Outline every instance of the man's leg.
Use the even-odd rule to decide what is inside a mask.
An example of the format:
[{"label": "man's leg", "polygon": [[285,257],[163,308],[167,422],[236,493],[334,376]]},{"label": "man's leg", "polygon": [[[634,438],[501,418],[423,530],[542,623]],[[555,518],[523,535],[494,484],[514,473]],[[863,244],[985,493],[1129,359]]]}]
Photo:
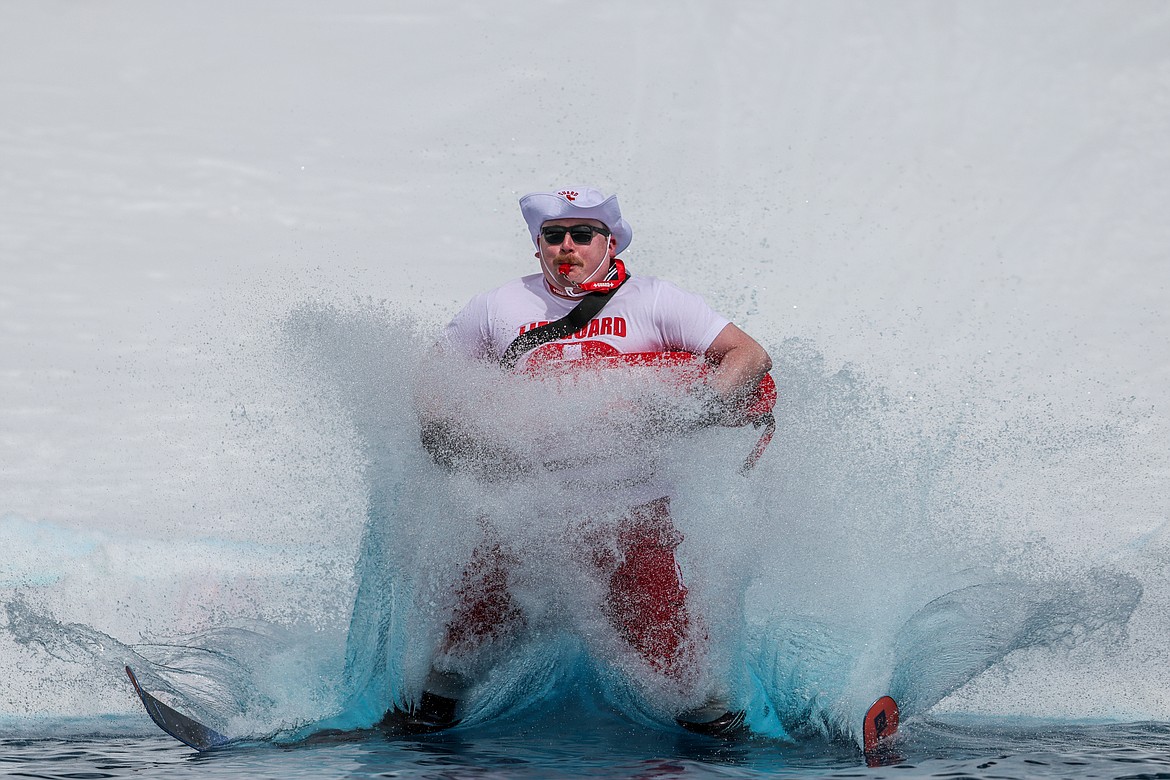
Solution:
[{"label": "man's leg", "polygon": [[625,640],[654,668],[671,677],[682,678],[691,675],[693,659],[685,646],[691,624],[686,605],[687,593],[673,552],[683,538],[674,527],[669,514],[669,498],[662,498],[634,508],[621,524],[618,537],[619,562],[611,577],[605,605],[607,616]]},{"label": "man's leg", "polygon": [[[488,536],[473,552],[463,571],[456,595],[457,603],[438,652],[444,666],[460,666],[460,661],[471,657],[488,643],[511,636],[524,625],[524,616],[508,590],[508,573],[515,561],[488,529]],[[463,693],[467,686],[467,678],[459,672],[433,666],[426,680],[421,698],[409,712],[394,710],[383,720],[383,726],[392,731],[410,733],[427,733],[451,727],[459,722],[458,707]]]},{"label": "man's leg", "polygon": [[462,573],[461,584],[456,592],[457,604],[439,652],[459,658],[476,652],[483,644],[514,634],[524,623],[523,614],[508,590],[508,571],[516,562],[515,557],[505,551],[499,541],[489,537],[474,550]]},{"label": "man's leg", "polygon": [[[611,578],[605,607],[611,621],[623,636],[652,667],[686,685],[694,683],[698,675],[699,651],[689,639],[705,642],[707,638],[698,621],[693,621],[687,609],[687,593],[675,556],[675,550],[683,539],[670,518],[668,497],[635,507],[622,525],[617,538],[621,560]],[[729,710],[725,698],[717,695],[698,708],[679,714],[676,719],[680,726],[697,733],[719,737],[734,737],[743,732],[744,712]]]}]

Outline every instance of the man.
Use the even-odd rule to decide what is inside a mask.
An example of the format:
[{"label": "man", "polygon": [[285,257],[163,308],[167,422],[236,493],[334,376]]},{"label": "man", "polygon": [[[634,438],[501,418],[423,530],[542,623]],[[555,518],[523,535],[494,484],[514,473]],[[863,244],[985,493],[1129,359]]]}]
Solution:
[{"label": "man", "polygon": [[[689,424],[741,423],[772,362],[758,342],[706,305],[700,297],[654,277],[629,274],[618,255],[631,244],[632,230],[621,214],[617,198],[586,187],[528,194],[519,201],[542,270],[475,297],[451,322],[445,332],[444,348],[462,356],[494,361],[510,371],[533,371],[547,364],[571,365],[617,357],[685,353],[705,359],[712,367],[691,391],[704,401]],[[652,670],[682,682],[693,674],[692,633],[701,633],[688,611],[686,590],[673,554],[681,539],[670,518],[669,499],[651,479],[639,483],[645,495],[631,487],[629,509],[617,530],[616,555],[598,548],[595,565],[608,581],[603,611],[610,624]],[[508,592],[508,573],[515,556],[488,526],[484,538],[465,568],[440,654],[468,657],[488,642],[518,631],[525,617]],[[528,467],[459,429],[458,422],[422,410],[422,440],[437,462],[450,468],[466,467],[485,479],[502,479]],[[458,675],[432,670],[419,704],[410,712],[391,713],[401,727],[421,732],[455,724],[463,682]],[[704,733],[726,733],[742,723],[742,713],[728,712],[724,703],[714,702],[704,708],[679,715],[680,725]]]}]

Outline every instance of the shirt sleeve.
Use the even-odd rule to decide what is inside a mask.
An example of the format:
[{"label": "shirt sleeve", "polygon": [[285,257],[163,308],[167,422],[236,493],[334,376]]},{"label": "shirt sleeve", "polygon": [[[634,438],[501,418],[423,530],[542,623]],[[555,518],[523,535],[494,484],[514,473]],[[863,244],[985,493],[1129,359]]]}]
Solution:
[{"label": "shirt sleeve", "polygon": [[668,349],[703,355],[730,320],[713,310],[700,295],[683,290],[671,283],[660,281],[660,287],[655,302],[654,313],[663,340]]},{"label": "shirt sleeve", "polygon": [[481,358],[488,357],[491,351],[490,338],[484,327],[489,320],[488,312],[489,308],[488,294],[484,293],[474,297],[454,317],[444,330],[442,342],[445,348],[456,354],[471,358]]}]

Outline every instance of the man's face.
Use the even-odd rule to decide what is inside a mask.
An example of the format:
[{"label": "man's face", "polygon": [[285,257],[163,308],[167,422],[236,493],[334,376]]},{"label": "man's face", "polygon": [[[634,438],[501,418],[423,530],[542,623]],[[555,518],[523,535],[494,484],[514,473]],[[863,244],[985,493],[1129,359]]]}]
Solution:
[{"label": "man's face", "polygon": [[[604,264],[608,264],[613,257],[617,239],[596,232],[589,243],[577,244],[569,233],[560,244],[550,244],[541,234],[539,244],[542,254],[558,281],[567,286],[576,285],[586,280]],[[604,224],[597,220],[574,218],[549,220],[542,224],[542,229],[552,227],[561,227],[570,228],[576,225],[590,225],[594,227],[605,228]]]}]

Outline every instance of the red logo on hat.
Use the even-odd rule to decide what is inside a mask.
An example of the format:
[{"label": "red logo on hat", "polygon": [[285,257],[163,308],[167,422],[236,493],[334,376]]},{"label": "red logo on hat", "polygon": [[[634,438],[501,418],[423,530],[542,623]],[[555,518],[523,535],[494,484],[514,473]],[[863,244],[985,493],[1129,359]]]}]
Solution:
[{"label": "red logo on hat", "polygon": [[578,197],[578,193],[574,191],[563,191],[556,193],[559,195],[565,197],[569,201],[574,201]]}]

